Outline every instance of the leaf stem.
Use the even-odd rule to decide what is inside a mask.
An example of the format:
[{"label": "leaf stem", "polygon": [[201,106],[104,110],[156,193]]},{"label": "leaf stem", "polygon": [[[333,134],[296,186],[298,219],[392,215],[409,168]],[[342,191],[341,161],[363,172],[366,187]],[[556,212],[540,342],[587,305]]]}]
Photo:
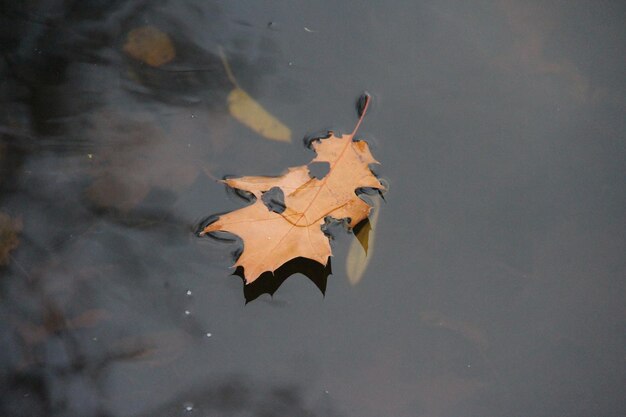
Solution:
[{"label": "leaf stem", "polygon": [[234,86],[235,87],[241,89],[232,71],[228,61],[221,45],[218,48],[219,54],[223,65],[227,76],[228,78]]},{"label": "leaf stem", "polygon": [[354,137],[368,109],[371,100],[371,96],[367,93],[365,93],[366,98],[366,102],[360,117],[353,131],[350,136]]}]

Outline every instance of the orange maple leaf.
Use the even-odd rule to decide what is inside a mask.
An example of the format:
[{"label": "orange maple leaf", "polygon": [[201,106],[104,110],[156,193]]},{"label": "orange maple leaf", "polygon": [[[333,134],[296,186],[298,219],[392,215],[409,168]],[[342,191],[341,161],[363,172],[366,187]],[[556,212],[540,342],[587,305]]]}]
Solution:
[{"label": "orange maple leaf", "polygon": [[[357,195],[357,190],[365,188],[383,190],[384,186],[372,172],[369,165],[378,163],[371,154],[367,142],[354,140],[354,136],[369,106],[370,96],[365,94],[358,123],[352,133],[336,137],[331,131],[329,137],[312,143],[317,156],[310,163],[328,163],[329,167],[327,174],[319,179],[311,176],[308,165],[289,168],[283,175],[276,177],[248,176],[223,180],[230,187],[252,193],[257,198],[253,204],[221,216],[202,230],[199,235],[220,231],[235,234],[243,240],[243,250],[233,267],[243,267],[246,284],[250,284],[266,271],[273,272],[288,261],[299,257],[308,258],[325,266],[332,255],[329,240],[322,229],[328,217],[338,220],[345,220],[350,228],[367,218],[372,207]],[[278,188],[284,198],[280,203],[280,209],[273,208],[263,200],[263,194]]]}]

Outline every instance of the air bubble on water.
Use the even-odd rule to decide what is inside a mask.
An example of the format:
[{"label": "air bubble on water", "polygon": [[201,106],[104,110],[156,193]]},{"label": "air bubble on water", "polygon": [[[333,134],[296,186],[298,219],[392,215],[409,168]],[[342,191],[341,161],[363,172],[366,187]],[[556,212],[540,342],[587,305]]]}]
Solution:
[{"label": "air bubble on water", "polygon": [[185,315],[189,315],[192,313],[188,310],[185,310],[184,313]]},{"label": "air bubble on water", "polygon": [[212,335],[212,333],[206,333],[207,338],[208,337],[211,337]]},{"label": "air bubble on water", "polygon": [[185,410],[185,411],[189,412],[193,411],[194,407],[193,403],[189,402],[185,403],[184,402],[183,406]]}]

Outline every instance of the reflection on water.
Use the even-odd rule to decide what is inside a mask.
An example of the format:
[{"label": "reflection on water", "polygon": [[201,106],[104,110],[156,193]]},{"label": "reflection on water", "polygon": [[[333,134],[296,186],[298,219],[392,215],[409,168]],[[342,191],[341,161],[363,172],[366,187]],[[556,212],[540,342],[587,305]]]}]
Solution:
[{"label": "reflection on water", "polygon": [[253,381],[238,377],[232,377],[217,384],[208,383],[200,390],[182,395],[163,407],[145,414],[146,416],[165,416],[181,414],[182,411],[191,413],[195,410],[209,414],[232,416],[245,416],[249,415],[270,416],[290,416],[323,415],[332,416],[336,414],[322,396],[315,404],[306,404],[302,396],[302,389],[292,384],[268,384],[264,381]]},{"label": "reflection on water", "polygon": [[[289,261],[272,273],[267,272],[263,274],[254,282],[244,286],[244,295],[247,302],[251,301],[266,293],[272,295],[274,294],[285,280],[294,274],[299,273],[310,279],[320,291],[324,294],[326,290],[328,276],[332,273],[330,261],[324,266],[315,261],[300,257]],[[242,268],[237,268],[235,274],[244,280]]]},{"label": "reflection on water", "polygon": [[[290,415],[329,416],[556,416],[623,416],[624,278],[626,191],[623,57],[626,40],[622,4],[574,1],[564,5],[538,1],[456,1],[388,3],[319,2],[315,3],[170,1],[31,1],[4,3],[0,11],[0,414],[4,416]],[[229,175],[274,175],[312,159],[298,138],[329,130],[348,131],[355,116],[346,106],[365,89],[372,92],[375,104],[361,129],[394,189],[376,223],[376,250],[357,285],[350,285],[343,262],[333,262],[333,269],[265,280],[244,289],[240,277],[229,276],[233,246],[194,237],[194,227],[208,215],[242,206],[213,179]],[[235,88],[231,81],[291,131],[292,142],[272,140],[238,118],[227,101]],[[130,49],[128,37],[137,29],[161,46],[150,59]],[[345,260],[352,237],[339,233],[332,243],[337,260]],[[220,49],[224,54],[234,77],[229,77]]]}]

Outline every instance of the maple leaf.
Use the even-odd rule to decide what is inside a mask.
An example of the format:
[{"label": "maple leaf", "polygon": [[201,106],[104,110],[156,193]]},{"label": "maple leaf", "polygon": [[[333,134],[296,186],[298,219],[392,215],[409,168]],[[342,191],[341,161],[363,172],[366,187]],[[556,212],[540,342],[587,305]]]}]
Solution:
[{"label": "maple leaf", "polygon": [[[351,228],[369,216],[371,207],[356,194],[359,189],[385,189],[370,169],[370,164],[379,164],[372,155],[366,142],[353,140],[370,103],[369,94],[360,99],[359,120],[353,132],[337,137],[331,131],[329,137],[312,142],[312,146],[317,155],[310,163],[328,163],[328,173],[321,178],[313,178],[307,165],[289,168],[283,175],[276,177],[250,176],[223,180],[230,187],[252,193],[257,199],[250,205],[223,215],[203,228],[199,235],[215,232],[228,232],[238,236],[243,240],[243,250],[233,267],[243,267],[245,284],[250,284],[266,271],[273,272],[284,264],[299,257],[307,258],[326,266],[331,253],[329,239],[322,230],[327,218],[342,220]],[[277,207],[272,207],[264,197],[272,192],[279,195]]]}]

